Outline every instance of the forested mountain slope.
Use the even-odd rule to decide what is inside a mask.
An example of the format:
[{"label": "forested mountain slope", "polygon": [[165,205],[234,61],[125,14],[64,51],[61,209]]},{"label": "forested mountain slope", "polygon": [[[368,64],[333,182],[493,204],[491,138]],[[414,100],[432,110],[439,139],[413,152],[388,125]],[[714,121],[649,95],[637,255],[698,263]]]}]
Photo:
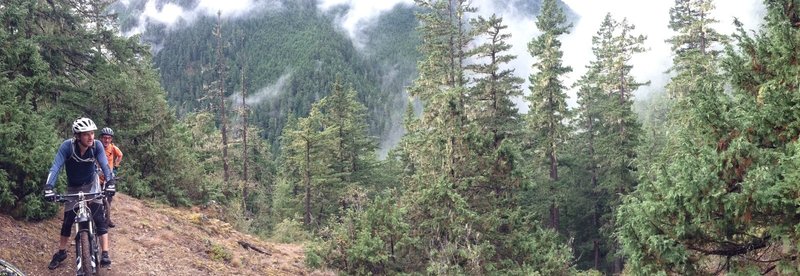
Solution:
[{"label": "forested mountain slope", "polygon": [[[368,107],[370,133],[386,140],[391,134],[398,138],[402,115],[407,101],[404,90],[414,76],[418,54],[416,50],[418,39],[414,30],[417,24],[412,6],[399,5],[362,31],[367,38],[362,49],[357,47],[334,20],[340,9],[323,13],[314,6],[288,1],[275,9],[256,9],[248,15],[233,17],[222,16],[223,61],[226,65],[225,80],[225,92],[230,104],[239,105],[242,88],[245,88],[255,124],[263,129],[262,137],[268,139],[274,147],[289,116],[307,116],[312,103],[329,94],[333,82],[338,79],[357,90],[359,100]],[[215,17],[203,16],[194,21],[170,26],[153,22],[148,23],[142,36],[145,42],[152,45],[155,53],[153,61],[161,74],[161,82],[167,93],[167,98],[180,116],[209,108],[209,85],[220,78],[213,68],[217,62],[216,50],[218,41],[212,32],[218,23]],[[144,1],[132,1],[127,6],[118,4],[115,8],[120,15],[124,33],[138,24],[136,15],[142,12]],[[177,3],[189,9],[196,2]]]}]

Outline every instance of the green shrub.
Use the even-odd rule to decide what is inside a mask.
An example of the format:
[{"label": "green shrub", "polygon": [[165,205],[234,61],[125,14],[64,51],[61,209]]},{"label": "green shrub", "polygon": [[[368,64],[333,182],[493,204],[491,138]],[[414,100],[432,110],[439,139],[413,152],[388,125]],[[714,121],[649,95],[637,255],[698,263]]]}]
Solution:
[{"label": "green shrub", "polygon": [[232,258],[232,254],[223,246],[216,244],[211,245],[211,249],[207,251],[207,252],[212,260],[229,262]]}]

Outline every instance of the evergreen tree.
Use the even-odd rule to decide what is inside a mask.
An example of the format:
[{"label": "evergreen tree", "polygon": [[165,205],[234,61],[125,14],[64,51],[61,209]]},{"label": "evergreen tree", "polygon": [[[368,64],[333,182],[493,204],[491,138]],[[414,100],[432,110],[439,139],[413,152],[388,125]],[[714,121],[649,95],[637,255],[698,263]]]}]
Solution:
[{"label": "evergreen tree", "polygon": [[[35,95],[29,92],[36,91],[37,86],[48,82],[48,68],[37,50],[34,41],[20,37],[13,32],[7,32],[8,28],[1,28],[0,33],[0,41],[4,41],[0,49],[0,114],[4,114],[0,120],[0,145],[0,170],[0,210],[17,218],[40,219],[56,213],[57,206],[44,204],[40,188],[45,179],[51,160],[47,158],[52,155],[51,146],[58,143],[54,130],[44,117],[39,112],[35,112]],[[8,20],[10,15],[14,15],[17,7],[12,5],[4,9],[0,7],[0,19]]]},{"label": "evergreen tree", "polygon": [[469,120],[467,140],[475,156],[471,191],[467,194],[471,206],[481,213],[488,213],[516,206],[515,197],[521,186],[519,146],[520,135],[519,130],[521,125],[520,114],[511,98],[523,95],[520,86],[523,80],[513,74],[514,70],[501,68],[516,57],[505,53],[512,47],[506,42],[511,36],[503,31],[508,27],[502,23],[502,19],[493,14],[489,19],[480,17],[472,23],[486,42],[471,50],[479,58],[484,59],[486,63],[475,63],[466,67],[473,75],[474,84],[469,95],[467,110]]},{"label": "evergreen tree", "polygon": [[215,72],[218,77],[215,82],[212,89],[216,98],[219,102],[216,106],[219,116],[222,147],[223,173],[225,186],[229,185],[230,174],[228,156],[228,125],[225,96],[227,67],[223,53],[224,43],[222,36],[222,28],[221,11],[218,11],[217,16],[217,24],[214,30],[214,34],[217,43],[216,54]]},{"label": "evergreen tree", "polygon": [[717,32],[712,26],[719,22],[710,15],[714,8],[713,0],[675,0],[675,4],[670,10],[670,20],[669,27],[677,34],[666,41],[672,44],[673,58],[673,66],[670,70],[675,74],[667,87],[670,97],[678,98],[686,96],[701,79],[708,73],[715,73],[718,67],[716,62],[721,51],[719,45],[727,40],[725,36]]},{"label": "evergreen tree", "polygon": [[602,74],[603,62],[608,60],[607,54],[604,50],[606,46],[610,46],[613,33],[611,18],[607,15],[596,35],[592,39],[595,58],[587,67],[587,73],[575,84],[580,86],[577,95],[577,134],[574,141],[577,141],[581,158],[580,163],[586,170],[588,178],[589,186],[575,185],[580,188],[583,196],[590,199],[592,203],[587,211],[592,214],[589,218],[591,227],[583,227],[582,235],[585,239],[577,240],[578,248],[583,248],[582,243],[591,242],[591,255],[594,269],[601,269],[601,256],[605,256],[607,251],[606,243],[600,232],[602,222],[601,218],[606,212],[608,197],[600,189],[601,168],[600,164],[602,157],[600,131],[603,125],[603,112],[608,98],[603,89],[604,82],[608,78]]},{"label": "evergreen tree", "polygon": [[[404,161],[405,195],[401,204],[408,207],[405,216],[410,226],[409,239],[414,242],[402,260],[404,271],[415,272],[424,271],[435,274],[480,274],[504,272],[515,273],[565,273],[570,270],[568,249],[555,241],[556,234],[540,229],[533,217],[519,208],[521,181],[518,134],[519,116],[510,98],[521,93],[518,86],[521,81],[509,71],[500,68],[514,57],[504,54],[508,49],[505,27],[497,17],[467,21],[465,13],[475,11],[464,1],[417,1],[425,9],[420,15],[423,59],[419,65],[419,76],[409,90],[423,105],[420,116],[416,116],[412,105],[407,109],[406,124],[407,135],[403,138],[398,156]],[[472,49],[465,41],[473,41],[476,35],[485,36],[485,42]],[[477,60],[468,65],[465,60]]]},{"label": "evergreen tree", "polygon": [[526,115],[527,127],[530,132],[530,146],[529,151],[533,159],[533,181],[543,183],[540,187],[543,193],[551,196],[547,201],[549,211],[548,226],[554,229],[559,229],[559,207],[563,199],[558,198],[559,193],[565,190],[559,178],[559,160],[560,148],[565,142],[571,131],[566,124],[571,115],[566,103],[566,89],[561,79],[565,74],[572,71],[571,67],[563,65],[560,36],[569,33],[570,25],[566,23],[566,16],[554,0],[544,0],[541,12],[537,17],[536,26],[542,33],[528,44],[529,53],[536,59],[533,65],[534,73],[529,77],[531,94],[525,98],[530,104],[530,112]]},{"label": "evergreen tree", "polygon": [[[327,224],[329,220],[335,219],[346,209],[350,207],[349,197],[357,197],[371,184],[373,175],[375,142],[367,136],[365,115],[366,108],[356,100],[356,91],[351,89],[346,91],[338,83],[333,86],[330,94],[313,105],[309,116],[292,122],[286,129],[282,139],[283,144],[281,158],[283,164],[282,173],[279,177],[279,184],[274,197],[279,219],[294,218],[296,214],[302,213],[304,223],[307,229],[316,230]],[[297,209],[302,203],[302,211]]]},{"label": "evergreen tree", "polygon": [[[637,82],[630,74],[632,67],[629,62],[633,54],[642,53],[644,37],[632,35],[634,27],[625,20],[620,22],[613,19],[609,12],[604,19],[597,33],[593,38],[593,50],[595,58],[587,67],[588,71],[579,82],[580,88],[578,93],[579,113],[578,121],[580,142],[590,183],[590,195],[594,200],[591,219],[592,233],[586,236],[594,238],[591,242],[595,269],[600,267],[600,256],[609,253],[614,254],[615,243],[609,232],[615,225],[611,212],[619,203],[619,196],[630,192],[636,184],[636,174],[634,164],[638,143],[642,135],[638,121],[632,109],[633,92],[645,83]],[[621,272],[621,261],[618,257],[614,267],[616,273]],[[606,232],[605,239],[600,239],[602,232]]]},{"label": "evergreen tree", "polygon": [[320,210],[331,208],[330,194],[325,192],[331,177],[331,163],[329,151],[335,142],[332,138],[335,128],[322,125],[322,115],[318,108],[313,107],[309,117],[298,119],[297,129],[291,131],[289,139],[292,143],[287,146],[292,148],[297,155],[290,157],[296,159],[293,163],[298,164],[301,177],[298,187],[302,189],[303,209],[303,221],[306,228],[310,229],[322,226],[323,214]]},{"label": "evergreen tree", "polygon": [[397,200],[400,196],[394,190],[382,193],[359,208],[351,208],[342,214],[340,222],[333,225],[330,231],[324,231],[320,233],[324,240],[322,244],[307,251],[307,255],[324,259],[325,266],[336,268],[343,272],[353,275],[364,275],[391,274],[403,271],[403,264],[401,260],[406,259],[409,252],[407,248],[415,242],[409,239],[408,232],[411,226],[403,219],[405,208],[400,208]]},{"label": "evergreen tree", "polygon": [[472,104],[469,108],[468,113],[472,123],[479,128],[479,132],[489,134],[488,144],[481,145],[480,150],[487,149],[484,154],[491,155],[482,168],[490,167],[487,182],[491,185],[496,185],[495,190],[499,195],[501,189],[520,185],[509,183],[508,179],[513,178],[511,173],[519,161],[509,154],[520,151],[518,148],[510,151],[504,151],[508,144],[515,143],[513,147],[519,147],[521,117],[512,99],[523,95],[520,85],[524,81],[513,74],[513,70],[500,68],[517,57],[505,53],[512,47],[505,41],[510,38],[510,34],[502,32],[508,27],[502,23],[502,19],[493,14],[489,19],[480,18],[473,24],[481,31],[487,42],[477,47],[474,51],[479,58],[489,59],[486,64],[477,63],[466,67],[476,75],[471,100]]},{"label": "evergreen tree", "polygon": [[342,182],[360,185],[371,184],[372,169],[376,164],[374,153],[377,147],[375,141],[369,136],[366,117],[367,113],[366,107],[358,101],[356,92],[352,87],[346,90],[338,81],[333,83],[330,94],[318,103],[324,115],[325,125],[336,126],[335,140],[337,144],[332,152],[335,162],[332,167]]},{"label": "evergreen tree", "polygon": [[[459,191],[470,188],[465,180],[473,173],[464,164],[469,161],[468,149],[461,134],[465,132],[467,123],[465,108],[468,95],[464,61],[468,58],[468,43],[473,39],[466,31],[468,27],[467,14],[475,11],[466,1],[460,0],[415,1],[423,10],[417,15],[420,22],[419,32],[422,42],[420,49],[424,56],[418,65],[419,76],[409,88],[409,93],[423,104],[421,118],[408,118],[405,125],[408,132],[401,142],[414,173],[407,178],[404,205],[409,206],[407,217],[412,228],[410,234],[413,239],[419,239],[419,247],[408,263],[419,265],[410,270],[427,270],[433,274],[452,273],[463,273],[465,268],[459,264],[468,262],[470,255],[474,256],[476,251],[466,252],[471,245],[480,250],[471,240],[478,233],[472,232],[475,213],[469,208],[465,198]],[[472,269],[480,269],[479,264],[473,264]]]},{"label": "evergreen tree", "polygon": [[[246,100],[247,92],[245,80],[244,67],[241,67],[241,86],[242,90],[241,101],[241,106],[239,112],[242,122],[241,132],[242,142],[242,170],[241,179],[243,183],[242,188],[242,207],[243,215],[247,216],[247,206],[249,187],[248,165],[249,161],[247,157],[248,150],[247,139],[248,127],[249,129],[248,120],[248,106]],[[242,42],[244,45],[244,38]]]},{"label": "evergreen tree", "polygon": [[[686,98],[685,126],[677,130],[669,145],[674,151],[671,160],[651,170],[652,176],[644,180],[616,214],[620,224],[618,232],[632,269],[641,273],[670,272],[682,274],[704,274],[725,272],[735,274],[797,274],[798,241],[797,194],[797,137],[800,130],[797,120],[798,63],[793,61],[800,57],[797,1],[767,1],[766,23],[763,30],[751,36],[740,26],[735,36],[737,47],[729,47],[723,60],[724,80],[707,76],[697,82]],[[726,91],[723,80],[729,81],[731,89]]]}]

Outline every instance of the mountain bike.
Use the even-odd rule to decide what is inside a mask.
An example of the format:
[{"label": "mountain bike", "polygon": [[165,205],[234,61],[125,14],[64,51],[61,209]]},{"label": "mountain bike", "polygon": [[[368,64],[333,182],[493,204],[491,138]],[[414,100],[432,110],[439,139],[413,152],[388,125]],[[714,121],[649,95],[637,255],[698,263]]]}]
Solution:
[{"label": "mountain bike", "polygon": [[25,274],[17,268],[12,265],[4,260],[0,259],[0,276],[24,276]]},{"label": "mountain bike", "polygon": [[90,201],[105,198],[104,192],[97,192],[95,193],[83,193],[56,195],[56,201],[60,203],[73,202],[77,203],[73,210],[76,214],[74,224],[76,232],[75,240],[76,258],[76,275],[101,275],[100,260],[99,237],[96,233],[96,228],[89,204]]}]

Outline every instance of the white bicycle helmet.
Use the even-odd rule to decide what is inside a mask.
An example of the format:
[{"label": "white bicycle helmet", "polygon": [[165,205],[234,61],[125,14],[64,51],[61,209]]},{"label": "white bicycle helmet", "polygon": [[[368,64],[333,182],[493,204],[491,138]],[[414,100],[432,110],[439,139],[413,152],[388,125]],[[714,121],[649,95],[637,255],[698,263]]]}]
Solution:
[{"label": "white bicycle helmet", "polygon": [[74,134],[97,130],[97,128],[95,124],[91,119],[83,117],[80,117],[74,121],[72,128]]}]

